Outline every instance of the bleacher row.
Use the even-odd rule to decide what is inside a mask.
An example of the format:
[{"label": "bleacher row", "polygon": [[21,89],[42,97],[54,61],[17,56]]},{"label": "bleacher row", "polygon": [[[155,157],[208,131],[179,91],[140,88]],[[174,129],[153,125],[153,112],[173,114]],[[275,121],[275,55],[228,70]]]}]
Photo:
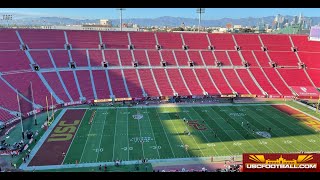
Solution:
[{"label": "bleacher row", "polygon": [[[182,96],[225,95],[236,93],[240,95],[256,95],[260,97],[293,97],[290,86],[320,86],[319,70],[320,42],[308,42],[308,37],[304,35],[228,34],[140,32],[109,32],[87,31],[38,30],[22,29],[0,29],[0,106],[13,111],[18,111],[16,89],[24,95],[29,93],[29,86],[32,81],[35,104],[46,107],[46,98],[53,94],[54,103],[78,101],[81,97],[87,100],[110,98],[112,96],[119,98],[124,97],[141,98],[145,96],[169,96],[178,95]],[[7,121],[13,117],[6,111],[2,110],[0,114],[0,120]],[[31,61],[39,66],[40,71],[34,71]],[[75,62],[76,68],[71,70],[69,62]],[[271,62],[275,62],[280,68],[271,68]],[[300,69],[299,63],[306,64],[306,69]],[[24,51],[20,49],[22,44],[26,45],[28,49]],[[102,67],[102,62],[108,62],[108,68]],[[138,62],[138,67],[133,67],[133,62]],[[70,50],[66,50],[66,44],[70,44]],[[163,67],[161,62],[166,61],[167,66]],[[160,45],[161,49],[157,50],[155,45]],[[220,62],[222,66],[218,67],[216,62]],[[129,49],[129,44],[133,45],[133,49]],[[182,49],[185,44],[188,49]],[[268,51],[262,51],[264,46]],[[191,68],[189,62],[194,62]],[[32,103],[30,98],[26,103]],[[294,52],[293,47],[299,51]],[[100,48],[102,43],[105,48]]]}]

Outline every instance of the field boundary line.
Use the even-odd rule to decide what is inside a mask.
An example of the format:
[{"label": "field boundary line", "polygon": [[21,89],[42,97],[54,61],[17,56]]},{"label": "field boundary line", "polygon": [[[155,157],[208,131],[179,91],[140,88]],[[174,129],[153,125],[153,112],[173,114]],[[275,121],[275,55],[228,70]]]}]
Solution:
[{"label": "field boundary line", "polygon": [[320,119],[312,115],[310,115],[310,114],[305,112],[290,105],[286,104],[283,105],[289,106],[289,107],[302,113],[315,119],[318,121],[320,121]]},{"label": "field boundary line", "polygon": [[159,115],[156,109],[155,108],[156,114],[156,115],[158,118],[160,122],[160,123],[165,135],[166,135],[167,140],[169,144],[171,150],[174,157],[176,158],[176,157],[173,150],[170,142],[168,136],[162,123],[162,120],[161,120]]},{"label": "field boundary line", "polygon": [[292,102],[294,102],[305,107],[310,109],[311,110],[315,111],[316,113],[316,108],[308,106],[309,105],[304,104],[301,102],[295,100]]},{"label": "field boundary line", "polygon": [[[89,137],[87,134],[86,142],[84,148],[83,148],[81,156],[79,162],[80,163],[82,159],[83,155],[85,151],[85,147],[86,148]],[[89,124],[92,125],[90,127],[89,134],[91,134],[91,130],[92,130],[93,123]]]},{"label": "field boundary line", "polygon": [[[271,151],[273,152],[271,153],[275,153],[272,149],[268,147],[269,146],[265,144],[261,144]],[[255,120],[255,124],[257,123],[263,125],[261,126],[266,127],[265,125],[260,123],[259,121],[255,119],[250,116],[251,118]],[[242,122],[248,121],[244,118],[242,117],[239,118],[243,120]],[[275,144],[277,144],[274,140],[273,141],[271,137],[270,140],[271,141]],[[252,147],[253,145],[249,142],[251,141],[246,140]],[[257,129],[258,129],[255,125],[251,124],[251,125]],[[283,147],[279,145],[280,148],[285,151],[285,149],[281,148]],[[257,138],[255,139],[260,141],[260,138]],[[258,114],[259,116],[263,118],[263,116],[261,116]],[[231,118],[234,120],[235,120],[232,116]],[[268,122],[272,124],[271,122],[267,120]],[[249,130],[247,129],[245,130],[249,132]],[[248,111],[251,111],[249,108]],[[238,123],[237,120],[236,123]]]},{"label": "field boundary line", "polygon": [[[140,137],[141,139],[142,137],[140,125],[140,121],[138,120],[139,131]],[[143,157],[145,160],[144,146],[143,147],[144,143],[141,143],[142,149]],[[127,111],[128,113],[128,110]]]},{"label": "field boundary line", "polygon": [[[301,141],[295,137],[297,136],[295,135],[290,136],[292,135],[289,136],[294,139],[304,146],[308,148],[309,150],[309,146],[305,145],[303,141]],[[293,118],[298,121],[302,121],[288,114],[287,113],[280,110],[274,107],[272,107],[284,114],[288,116],[289,117]],[[283,121],[278,121],[276,118],[276,122],[277,120],[280,124],[284,125],[286,125],[281,122]],[[303,136],[301,137],[306,140],[307,142],[308,140],[309,139]],[[312,143],[319,147],[319,144],[315,142]],[[290,123],[290,125],[294,125],[294,123],[290,121],[287,123]],[[298,129],[297,127],[297,129],[301,131],[301,129],[301,128]],[[289,107],[293,109],[295,108],[292,108],[290,105]],[[281,117],[279,118],[283,119],[285,118]],[[302,130],[305,131],[303,128]],[[294,109],[296,110],[298,110],[298,109]],[[307,115],[309,114],[304,114]],[[314,130],[313,127],[312,129]],[[301,112],[300,110],[299,112]]]},{"label": "field boundary line", "polygon": [[[234,131],[235,132],[241,137],[242,137],[244,141],[245,141],[252,147],[258,151],[260,151],[254,147],[245,137],[241,134],[230,124],[227,126],[230,126]],[[223,119],[224,119],[220,114],[213,109],[211,107],[211,111],[213,111],[218,116]],[[236,140],[231,136],[230,136],[225,132],[233,141],[234,142],[236,142],[240,140]],[[212,121],[214,121],[214,118],[207,112],[206,112],[209,116]],[[222,126],[221,127],[217,121],[216,124],[223,130],[225,129]],[[242,149],[242,152],[245,152],[243,148],[241,146],[237,146],[241,148],[239,149]],[[230,152],[231,152],[229,148],[227,146],[227,150],[228,148]],[[234,120],[231,116],[230,118]]]},{"label": "field boundary line", "polygon": [[116,129],[118,114],[118,109],[116,109],[116,115],[115,120],[116,118],[115,123],[115,127],[114,138],[113,151],[112,162],[114,159],[114,153],[116,141],[115,142],[116,138],[116,131],[117,127]]},{"label": "field boundary line", "polygon": [[[192,134],[191,133],[192,138],[199,149],[202,155],[204,156],[204,154],[197,142]],[[184,127],[188,130],[189,133],[191,131],[189,129],[191,128],[189,127],[184,123],[183,122]],[[186,114],[190,117],[188,114],[188,113]],[[202,131],[201,133],[203,134]],[[207,139],[206,136],[205,138]],[[183,114],[183,111],[182,112]]]},{"label": "field boundary line", "polygon": [[[148,117],[148,121],[151,129],[154,141],[156,146],[158,147],[158,146],[154,133],[151,122],[150,123],[150,119],[148,113],[146,113]],[[157,147],[157,151],[159,159],[160,159],[160,155],[159,150]]]},{"label": "field boundary line", "polygon": [[[274,105],[281,105],[284,103],[249,103],[223,103],[205,104],[197,104],[199,103],[194,104],[190,103],[181,104],[177,104],[169,103],[171,104],[167,104],[149,105],[147,106],[143,105],[139,105],[131,107],[110,107],[106,106],[102,107],[103,106],[97,107],[92,108],[95,109],[115,109],[134,108],[138,108],[140,109],[141,107],[146,108],[151,108],[168,107],[190,107],[201,106],[199,107],[206,106],[252,106],[263,105],[267,106]],[[88,107],[70,107],[72,108],[67,108],[70,109],[88,109]]]},{"label": "field boundary line", "polygon": [[129,135],[129,129],[128,131],[129,127],[128,129],[129,125],[129,114],[127,114],[127,144],[128,158],[128,162],[130,159],[130,154],[129,151],[130,153],[129,147],[130,149]]},{"label": "field boundary line", "polygon": [[[177,129],[172,121],[171,117],[170,120],[169,120],[173,126],[176,132],[177,134],[178,132],[178,136],[182,144],[182,145],[186,145],[185,144],[182,140],[180,136],[178,131],[177,130]],[[186,151],[189,157],[191,157],[188,151]],[[157,115],[158,114],[159,114],[157,110],[156,108]],[[168,114],[165,115],[170,116]],[[161,119],[160,120],[161,122]],[[163,126],[163,128],[164,128],[164,127]],[[202,152],[202,154],[203,154],[203,153]]]},{"label": "field boundary line", "polygon": [[[277,120],[277,118],[272,118],[274,117],[267,115],[269,114],[264,114],[265,116],[260,115],[260,114],[255,112],[251,110],[248,111],[252,111],[255,115],[260,117],[260,119],[269,124],[271,124],[275,125],[274,122],[270,121],[269,118],[270,117],[273,119],[271,120],[278,122],[280,124],[285,125],[282,122]],[[289,135],[287,136],[281,136],[279,134],[280,133],[275,133],[276,131],[274,133],[278,135],[279,135],[277,138],[279,138],[281,140],[285,141],[287,137],[291,138],[290,137],[294,138],[295,137],[291,135],[287,132],[283,130],[277,126],[280,129],[277,131],[281,131],[285,134]],[[285,152],[287,152],[287,150],[286,149],[282,147],[282,145],[276,143],[275,140],[276,139],[270,138],[270,142],[271,141],[278,146]],[[263,124],[261,124],[258,120],[257,122],[263,126],[263,127],[268,128],[268,127]],[[293,145],[289,145],[291,146],[298,151],[298,149]],[[282,118],[284,117],[280,116],[281,119],[284,119]],[[301,143],[300,141],[297,142]],[[265,117],[266,115],[267,117],[267,118]],[[304,143],[303,145],[305,146]],[[271,108],[273,108],[272,106]],[[269,109],[268,111],[270,111]]]},{"label": "field boundary line", "polygon": [[[26,167],[24,170],[28,170],[30,171],[37,170],[41,170],[60,169],[72,168],[91,167],[97,167],[102,163],[107,165],[108,166],[113,166],[115,162],[102,162],[98,163],[85,163],[75,164],[57,165],[37,166]],[[148,162],[152,164],[155,163],[168,163],[172,162],[179,163],[191,161],[198,161],[205,162],[211,160],[211,157],[189,157],[187,158],[176,158],[164,159],[148,160]],[[214,162],[223,162],[226,160],[230,160],[230,156],[214,156]],[[130,161],[123,161],[124,166],[125,165],[130,165],[137,164],[137,160],[134,160]],[[242,155],[233,155],[237,161],[242,161]],[[307,153],[320,153],[320,151],[315,151],[317,152],[304,152]],[[301,153],[299,152],[293,151],[289,153]]]},{"label": "field boundary line", "polygon": [[[56,165],[36,166],[27,167],[25,170],[40,170],[59,169],[73,168],[90,167],[97,167],[102,164],[106,164],[108,166],[114,166],[114,162],[97,162],[95,163],[86,163],[74,164]],[[187,158],[180,158],[160,159],[152,159],[147,161],[150,163],[169,163],[173,162],[178,163],[192,161],[200,161],[202,162],[207,161],[211,161],[211,157],[189,157]],[[214,156],[214,160],[218,162],[223,162],[226,160],[230,160],[230,156]],[[137,160],[132,160],[130,161],[123,161],[122,164],[125,165],[132,165],[137,164]],[[237,159],[242,159],[242,155],[236,155],[238,156],[233,156]]]},{"label": "field boundary line", "polygon": [[[191,109],[196,112],[198,116],[199,117],[204,121],[208,128],[210,128],[211,131],[214,131],[212,129],[208,124],[198,112],[193,108]],[[219,140],[223,145],[224,146],[229,150],[226,145],[225,145],[223,141],[222,142],[220,138],[218,138]],[[203,135],[208,142],[209,143],[213,143],[211,142],[210,142],[206,136],[205,137],[204,133],[202,133],[202,130],[201,132]],[[211,147],[215,152],[217,155],[219,154],[212,145]],[[190,118],[192,117],[188,114],[190,113],[187,113]],[[232,154],[231,150],[230,153]]]},{"label": "field boundary line", "polygon": [[[104,120],[103,127],[100,139],[100,142],[98,147],[99,149],[97,155],[96,162],[97,162],[99,155],[101,147],[101,143],[103,138],[103,134],[105,127],[105,123],[107,120],[108,115],[107,117],[106,115],[106,118]],[[108,109],[107,109],[106,113],[108,113]]]}]

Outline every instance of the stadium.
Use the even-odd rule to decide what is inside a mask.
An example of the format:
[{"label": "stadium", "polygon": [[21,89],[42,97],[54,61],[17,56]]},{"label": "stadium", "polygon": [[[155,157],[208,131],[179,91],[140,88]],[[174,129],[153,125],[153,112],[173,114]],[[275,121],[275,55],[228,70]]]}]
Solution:
[{"label": "stadium", "polygon": [[187,171],[240,171],[243,153],[316,153],[320,151],[319,136],[320,125],[318,112],[320,79],[319,72],[320,42],[314,40],[308,35],[286,34],[272,34],[157,32],[79,30],[61,30],[10,28],[0,28],[0,106],[1,148],[0,163],[3,171],[38,171],[42,172],[73,171],[120,171],[141,172],[164,171],[168,172]]}]

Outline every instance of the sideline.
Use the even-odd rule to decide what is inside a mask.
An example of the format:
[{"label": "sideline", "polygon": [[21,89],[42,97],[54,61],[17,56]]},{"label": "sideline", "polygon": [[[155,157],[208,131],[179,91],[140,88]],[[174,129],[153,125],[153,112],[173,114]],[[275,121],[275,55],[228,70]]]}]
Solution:
[{"label": "sideline", "polygon": [[60,120],[63,115],[64,115],[67,110],[68,109],[62,109],[61,111],[54,121],[49,127],[38,142],[31,151],[30,154],[30,158],[26,159],[26,163],[22,163],[19,168],[24,170],[26,169],[28,165],[31,161],[40,148],[44,143],[47,138],[56,125]]}]

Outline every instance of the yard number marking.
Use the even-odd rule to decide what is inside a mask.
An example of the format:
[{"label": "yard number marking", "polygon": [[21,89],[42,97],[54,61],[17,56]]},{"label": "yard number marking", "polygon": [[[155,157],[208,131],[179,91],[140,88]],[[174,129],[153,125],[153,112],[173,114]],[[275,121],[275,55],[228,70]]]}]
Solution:
[{"label": "yard number marking", "polygon": [[291,144],[293,142],[289,140],[284,140],[286,141],[282,141],[286,144]]},{"label": "yard number marking", "polygon": [[156,149],[161,149],[161,146],[152,146],[149,148]]},{"label": "yard number marking", "polygon": [[94,151],[98,153],[99,152],[103,152],[103,148],[97,148],[92,150],[94,150]]}]

